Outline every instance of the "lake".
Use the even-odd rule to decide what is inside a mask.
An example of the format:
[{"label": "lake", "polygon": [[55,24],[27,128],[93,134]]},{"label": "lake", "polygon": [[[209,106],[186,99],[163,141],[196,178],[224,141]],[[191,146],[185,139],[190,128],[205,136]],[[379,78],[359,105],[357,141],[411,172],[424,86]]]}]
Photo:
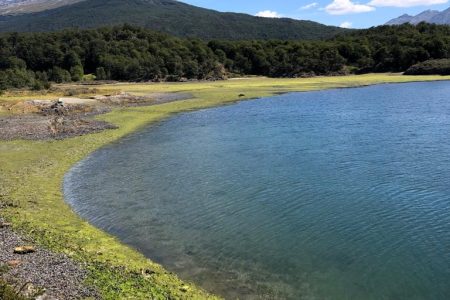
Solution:
[{"label": "lake", "polygon": [[450,300],[450,82],[431,82],[387,85],[289,94],[237,103],[233,105],[180,114],[144,129],[97,151],[75,166],[65,177],[64,190],[68,202],[77,213],[94,225],[116,236],[181,277],[229,299],[416,299]]}]

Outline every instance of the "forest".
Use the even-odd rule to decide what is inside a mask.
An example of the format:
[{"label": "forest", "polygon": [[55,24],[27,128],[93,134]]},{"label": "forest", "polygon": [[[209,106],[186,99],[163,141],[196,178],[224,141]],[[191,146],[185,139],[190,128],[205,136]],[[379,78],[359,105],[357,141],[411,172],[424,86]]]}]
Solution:
[{"label": "forest", "polygon": [[356,73],[383,72],[403,72],[415,64],[432,59],[444,59],[450,56],[450,26],[421,23],[417,25],[383,26],[341,34],[328,40],[306,41],[261,40],[243,41],[217,40],[205,41],[198,39],[176,37],[135,26],[125,25],[86,30],[72,29],[48,33],[5,33],[0,35],[0,90],[28,87],[34,89],[44,89],[49,87],[51,82],[57,83],[86,80],[85,74],[93,74],[88,78],[100,80],[135,81],[161,81],[212,80],[223,79],[230,76],[259,75],[274,77],[299,77]]}]

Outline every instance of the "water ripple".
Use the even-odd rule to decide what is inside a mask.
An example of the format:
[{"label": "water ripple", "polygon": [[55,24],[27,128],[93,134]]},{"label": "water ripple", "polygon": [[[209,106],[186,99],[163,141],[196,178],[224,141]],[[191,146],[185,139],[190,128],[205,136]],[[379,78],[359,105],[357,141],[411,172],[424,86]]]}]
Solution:
[{"label": "water ripple", "polygon": [[178,274],[230,299],[443,299],[450,299],[450,150],[450,84],[446,82],[378,86],[354,89],[291,94],[224,107],[183,114],[146,129],[98,151],[75,167],[66,177],[64,189],[69,202],[79,214],[97,226],[115,235]]}]

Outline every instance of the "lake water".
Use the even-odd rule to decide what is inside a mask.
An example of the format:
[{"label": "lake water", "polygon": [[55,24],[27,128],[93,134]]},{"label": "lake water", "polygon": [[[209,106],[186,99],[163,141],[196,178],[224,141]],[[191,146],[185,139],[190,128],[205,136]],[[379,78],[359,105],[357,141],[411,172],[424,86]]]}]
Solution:
[{"label": "lake water", "polygon": [[450,299],[450,82],[434,82],[388,85],[290,94],[238,103],[234,105],[181,114],[146,128],[96,152],[73,168],[66,177],[64,187],[67,199],[76,212],[96,226],[113,234],[180,276],[229,299],[409,299]]}]

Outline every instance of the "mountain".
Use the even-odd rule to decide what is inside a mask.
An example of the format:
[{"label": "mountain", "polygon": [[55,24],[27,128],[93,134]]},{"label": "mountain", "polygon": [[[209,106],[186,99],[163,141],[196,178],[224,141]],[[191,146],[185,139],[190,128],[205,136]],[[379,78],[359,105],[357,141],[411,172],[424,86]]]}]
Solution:
[{"label": "mountain", "polygon": [[50,9],[59,7],[78,2],[82,1],[84,0],[57,0],[53,1],[45,0],[0,0],[0,15],[13,15],[25,13],[36,12]]},{"label": "mountain", "polygon": [[446,10],[437,15],[431,19],[431,23],[442,24],[450,24],[450,8]]},{"label": "mountain", "polygon": [[386,23],[386,25],[398,25],[406,23],[415,24],[413,25],[423,22],[439,24],[450,24],[450,8],[441,12],[434,10],[427,10],[415,16],[410,16],[412,15],[405,14],[397,18],[391,20]]},{"label": "mountain", "polygon": [[[316,39],[329,38],[348,30],[331,26],[327,26],[311,21],[304,21],[285,18],[269,18],[255,17],[250,15],[237,13],[225,13],[193,6],[174,0],[86,0],[79,2],[46,10],[16,15],[6,15],[0,16],[0,32],[18,31],[22,32],[45,31],[53,31],[65,28],[92,28],[126,23],[160,31],[183,37],[196,37],[204,39],[230,39],[234,40],[253,39]],[[45,1],[41,0],[39,0],[42,8]],[[12,2],[20,2],[16,0]]]},{"label": "mountain", "polygon": [[407,14],[405,14],[391,20],[384,24],[387,25],[398,25],[411,22],[411,20],[415,17]]}]

